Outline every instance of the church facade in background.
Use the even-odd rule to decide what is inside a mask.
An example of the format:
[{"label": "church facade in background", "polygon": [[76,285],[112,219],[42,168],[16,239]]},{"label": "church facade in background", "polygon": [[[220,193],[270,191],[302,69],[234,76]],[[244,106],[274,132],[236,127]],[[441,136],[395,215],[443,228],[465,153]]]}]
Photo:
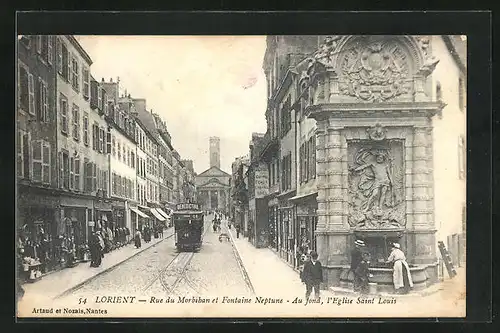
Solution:
[{"label": "church facade in background", "polygon": [[230,183],[231,175],[220,169],[220,137],[211,137],[209,143],[210,168],[196,176],[196,186],[199,197],[198,199],[204,210],[216,210],[224,212],[229,212],[230,190]]}]

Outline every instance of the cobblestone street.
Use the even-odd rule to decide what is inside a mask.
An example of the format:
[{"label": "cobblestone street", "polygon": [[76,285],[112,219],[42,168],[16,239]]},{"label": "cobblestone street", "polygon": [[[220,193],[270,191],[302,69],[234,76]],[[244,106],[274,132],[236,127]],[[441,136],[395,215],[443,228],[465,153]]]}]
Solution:
[{"label": "cobblestone street", "polygon": [[[175,237],[169,237],[159,244],[144,251],[136,256],[86,283],[80,288],[64,296],[61,301],[67,300],[73,302],[81,298],[93,298],[97,295],[128,295],[165,297],[222,295],[220,294],[251,296],[251,291],[246,283],[230,240],[219,241],[219,233],[212,232],[210,220],[205,218],[206,231],[202,248],[196,253],[178,253],[175,247]],[[177,267],[170,269],[173,263]]]}]

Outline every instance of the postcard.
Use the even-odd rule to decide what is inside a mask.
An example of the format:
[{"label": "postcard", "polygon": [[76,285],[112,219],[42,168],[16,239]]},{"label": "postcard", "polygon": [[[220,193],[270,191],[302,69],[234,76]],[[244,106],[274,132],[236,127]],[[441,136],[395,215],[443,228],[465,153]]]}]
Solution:
[{"label": "postcard", "polygon": [[467,36],[453,35],[374,35],[158,36],[56,35],[17,35],[17,150],[16,237],[17,317],[22,318],[250,318],[465,317],[466,187]]}]

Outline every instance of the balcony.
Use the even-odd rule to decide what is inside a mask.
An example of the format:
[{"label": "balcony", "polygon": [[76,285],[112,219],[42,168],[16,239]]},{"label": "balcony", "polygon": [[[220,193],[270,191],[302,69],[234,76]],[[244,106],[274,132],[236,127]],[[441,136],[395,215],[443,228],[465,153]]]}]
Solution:
[{"label": "balcony", "polygon": [[255,155],[260,157],[261,160],[268,161],[272,156],[276,156],[276,155],[279,151],[279,146],[280,142],[278,138],[279,137],[271,137],[270,133],[268,132],[267,131],[259,145],[255,147],[256,151]]}]

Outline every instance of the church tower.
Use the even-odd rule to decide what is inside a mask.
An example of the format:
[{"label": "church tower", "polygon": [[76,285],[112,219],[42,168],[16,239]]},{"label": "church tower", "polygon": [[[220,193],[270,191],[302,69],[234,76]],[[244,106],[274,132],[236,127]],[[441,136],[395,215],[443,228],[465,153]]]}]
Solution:
[{"label": "church tower", "polygon": [[209,151],[210,155],[210,167],[216,167],[220,169],[220,138],[218,137],[210,137]]}]

